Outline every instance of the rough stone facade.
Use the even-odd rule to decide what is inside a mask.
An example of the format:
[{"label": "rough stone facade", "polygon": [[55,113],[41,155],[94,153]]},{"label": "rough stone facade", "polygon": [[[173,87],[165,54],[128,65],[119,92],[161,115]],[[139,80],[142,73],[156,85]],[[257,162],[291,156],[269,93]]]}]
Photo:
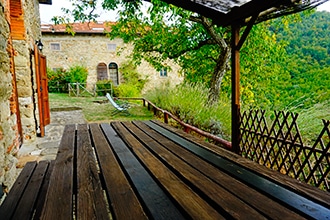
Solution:
[{"label": "rough stone facade", "polygon": [[[107,66],[107,73],[109,77],[109,64],[113,63],[117,64],[119,71],[119,84],[123,82],[121,80],[120,67],[129,61],[128,56],[132,53],[133,46],[128,44],[124,44],[121,39],[115,39],[111,40],[103,33],[97,33],[87,30],[76,32],[74,36],[65,32],[62,28],[61,32],[55,27],[51,25],[41,25],[42,35],[42,41],[44,45],[43,53],[47,56],[47,66],[52,69],[61,68],[67,69],[75,65],[87,67],[88,71],[87,85],[94,85],[97,81],[97,68],[98,64],[103,63]],[[146,61],[142,61],[141,65],[136,69],[143,79],[147,78],[148,81],[145,86],[143,91],[145,91],[165,84],[168,85],[175,85],[180,83],[183,81],[183,77],[179,75],[179,66],[170,60],[166,64],[171,66],[172,70],[167,72],[167,76],[161,76],[159,71],[157,71],[150,65]],[[58,48],[54,49],[51,44],[55,44],[54,43],[58,45]],[[115,46],[109,49],[109,45]],[[118,51],[120,51],[120,55],[118,55]],[[53,29],[53,31],[48,30]]]},{"label": "rough stone facade", "polygon": [[10,187],[13,182],[15,177],[16,165],[17,160],[14,155],[16,148],[14,147],[17,136],[16,130],[16,123],[17,119],[15,114],[11,110],[10,103],[10,99],[12,95],[12,79],[10,55],[11,42],[9,40],[10,32],[8,18],[8,12],[6,6],[6,1],[0,1],[0,69],[0,137],[0,182],[3,186]]},{"label": "rough stone facade", "polygon": [[23,133],[23,137],[25,141],[35,141],[37,135],[38,123],[39,117],[38,116],[36,84],[35,72],[34,59],[33,55],[31,55],[34,48],[35,41],[41,39],[40,23],[39,8],[39,4],[37,0],[23,0],[22,3],[24,14],[24,21],[26,34],[26,38],[23,40],[14,40],[13,42],[16,54],[15,55],[15,66],[19,104],[20,109]]},{"label": "rough stone facade", "polygon": [[[41,38],[39,11],[39,0],[23,0],[19,1],[7,0],[0,0],[0,185],[6,188],[10,188],[16,177],[16,166],[17,160],[16,156],[20,146],[25,141],[32,141],[36,139],[38,122],[37,91],[35,80],[35,70],[33,53],[35,41]],[[2,193],[0,193],[0,202],[1,198]]]}]

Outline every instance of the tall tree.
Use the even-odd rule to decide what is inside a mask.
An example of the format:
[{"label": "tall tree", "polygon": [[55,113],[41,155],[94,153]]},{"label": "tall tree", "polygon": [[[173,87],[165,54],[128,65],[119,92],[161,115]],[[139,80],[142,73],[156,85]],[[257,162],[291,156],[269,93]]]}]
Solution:
[{"label": "tall tree", "polygon": [[[187,80],[191,82],[203,81],[209,84],[209,103],[212,104],[218,101],[220,94],[222,81],[225,74],[229,68],[229,63],[231,51],[230,44],[230,28],[217,27],[210,19],[195,13],[187,11],[159,0],[152,0],[146,14],[141,11],[142,0],[133,1],[123,0],[97,0],[102,2],[103,9],[113,10],[119,7],[119,19],[109,34],[110,38],[120,37],[126,42],[130,42],[134,44],[133,59],[137,63],[144,59],[153,65],[156,69],[169,68],[166,64],[166,59],[171,59],[177,62],[182,68],[182,72]],[[266,26],[259,26],[259,28],[253,28],[252,34],[261,36],[256,40],[252,40],[248,45],[244,45],[243,52],[250,54],[245,50],[252,51],[254,55],[258,51],[252,49],[257,43],[259,48],[263,48],[263,55],[259,57],[257,55],[249,59],[245,59],[244,65],[260,64],[256,70],[262,71],[266,65],[268,68],[270,65],[267,61],[267,57],[277,53],[275,41],[265,40],[265,35],[268,34]],[[95,0],[85,1],[71,0],[75,6],[75,10],[66,12],[73,14],[76,20],[83,21],[95,18],[94,11],[97,1]],[[267,46],[272,43],[273,49],[267,51]],[[251,71],[245,71],[252,74]]]},{"label": "tall tree", "polygon": [[[228,65],[231,49],[228,43],[230,38],[230,29],[218,27],[212,23],[212,20],[198,14],[190,12],[158,0],[152,0],[147,15],[141,11],[142,1],[112,0],[103,0],[102,5],[104,9],[113,10],[120,6],[119,19],[112,29],[109,35],[113,38],[118,37],[122,38],[126,42],[134,43],[133,60],[140,62],[143,58],[153,65],[156,69],[169,68],[166,64],[166,59],[171,59],[177,62],[182,68],[182,72],[188,80],[195,81],[205,80],[210,85],[209,99],[209,103],[215,103],[218,101],[223,77],[228,69]],[[93,14],[97,1],[80,1],[72,0],[75,10],[65,12],[73,15],[75,20],[84,21],[96,18],[97,17]]]}]

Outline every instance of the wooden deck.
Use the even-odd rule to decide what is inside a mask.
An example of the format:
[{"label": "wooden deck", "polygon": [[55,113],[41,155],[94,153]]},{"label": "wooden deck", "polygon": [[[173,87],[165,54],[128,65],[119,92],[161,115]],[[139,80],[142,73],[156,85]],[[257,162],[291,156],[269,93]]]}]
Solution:
[{"label": "wooden deck", "polygon": [[[66,125],[55,163],[51,163],[52,175],[43,175],[44,180],[39,185],[41,191],[48,187],[47,194],[40,193],[33,197],[35,204],[31,202],[33,207],[25,213],[25,219],[151,219],[330,219],[330,197],[328,193],[299,182],[279,173],[275,172],[212,144],[206,143],[190,135],[159,122],[150,121],[114,122],[110,124],[98,124]],[[17,209],[14,213],[19,211],[13,202],[9,203],[5,201],[0,209],[0,213],[8,213],[8,209]],[[14,218],[10,213],[7,219]]]}]

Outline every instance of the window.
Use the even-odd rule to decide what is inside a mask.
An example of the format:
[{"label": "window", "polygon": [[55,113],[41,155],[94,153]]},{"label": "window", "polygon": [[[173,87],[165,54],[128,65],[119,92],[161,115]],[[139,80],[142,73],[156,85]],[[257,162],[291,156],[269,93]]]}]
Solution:
[{"label": "window", "polygon": [[110,81],[111,79],[113,83],[116,87],[119,83],[118,70],[118,66],[117,64],[112,62],[113,63],[110,63],[108,67],[109,69],[109,73]]},{"label": "window", "polygon": [[50,43],[50,49],[53,51],[60,51],[61,49],[60,43]]},{"label": "window", "polygon": [[116,51],[116,44],[108,44],[107,46],[109,51]]},{"label": "window", "polygon": [[168,69],[164,68],[160,70],[160,76],[163,77],[167,77],[167,70]]}]

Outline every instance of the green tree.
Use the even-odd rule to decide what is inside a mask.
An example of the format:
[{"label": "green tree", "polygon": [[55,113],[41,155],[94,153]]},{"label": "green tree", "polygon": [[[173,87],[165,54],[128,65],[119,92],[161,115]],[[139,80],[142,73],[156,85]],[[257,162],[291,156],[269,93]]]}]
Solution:
[{"label": "green tree", "polygon": [[[120,37],[126,42],[132,42],[134,46],[132,58],[138,64],[143,58],[153,65],[158,70],[165,67],[167,59],[171,59],[177,62],[182,68],[182,72],[187,80],[191,82],[206,82],[209,86],[209,94],[208,98],[210,104],[217,102],[220,96],[221,86],[224,77],[229,68],[228,64],[230,59],[231,50],[229,41],[231,33],[230,27],[218,27],[209,19],[196,13],[190,12],[158,0],[152,0],[148,12],[147,17],[139,8],[143,1],[111,0],[101,0],[105,9],[112,10],[121,6],[118,22],[112,27],[109,36],[112,38]],[[245,53],[249,55],[256,45],[263,49],[263,54],[272,55],[272,53],[277,53],[276,49],[267,50],[267,44],[271,41],[264,41],[265,33],[268,33],[265,26],[260,25],[259,28],[254,28],[253,34],[261,37],[243,46],[249,51]],[[96,3],[95,1],[85,1],[79,4],[80,1],[73,1],[77,8],[71,12],[78,20],[86,20],[92,13],[85,13],[89,7],[93,13]],[[266,56],[260,56],[256,55],[251,59],[245,59],[244,63],[248,66],[257,63],[258,69],[256,71],[261,71],[270,65],[264,60]],[[248,73],[255,74],[255,72],[245,71]]]}]

